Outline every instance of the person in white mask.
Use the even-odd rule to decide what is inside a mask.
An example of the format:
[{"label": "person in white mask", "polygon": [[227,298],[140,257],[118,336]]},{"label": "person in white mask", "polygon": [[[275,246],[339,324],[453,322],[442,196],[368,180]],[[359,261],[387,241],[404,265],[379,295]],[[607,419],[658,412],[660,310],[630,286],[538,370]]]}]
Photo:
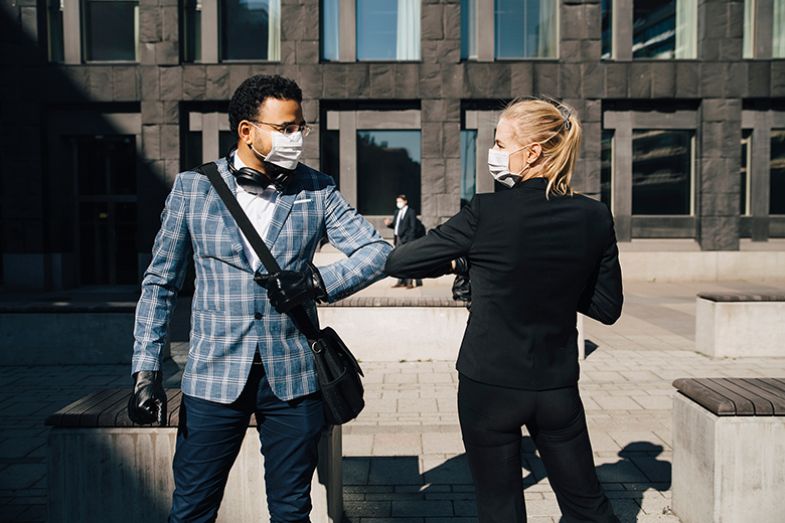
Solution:
[{"label": "person in white mask", "polygon": [[[227,156],[206,167],[217,171],[280,266],[281,271],[269,275],[208,178],[196,169],[178,173],[163,210],[161,227],[154,244],[151,263],[145,273],[135,321],[132,373],[135,382],[128,407],[129,417],[138,424],[167,423],[166,398],[161,371],[161,355],[174,305],[191,259],[197,273],[192,304],[190,347],[182,379],[182,398],[173,467],[174,487],[169,523],[215,521],[231,467],[244,440],[251,416],[255,414],[264,462],[267,503],[272,522],[308,521],[311,508],[310,489],[317,461],[317,445],[325,425],[324,406],[309,341],[285,312],[301,305],[312,318],[317,318],[316,302],[334,302],[380,279],[384,262],[391,248],[376,231],[339,193],[332,178],[299,162],[309,129],[302,112],[302,92],[294,81],[278,76],[255,75],[242,82],[229,103],[229,122],[238,144]],[[326,266],[314,267],[313,257],[324,237],[347,257]],[[249,502],[263,503],[254,492],[248,492]]]},{"label": "person in white mask", "polygon": [[388,258],[384,271],[399,278],[428,277],[455,271],[471,280],[471,310],[456,366],[459,372],[458,413],[463,440],[475,487],[480,523],[518,523],[526,520],[520,459],[522,426],[526,426],[540,454],[565,521],[618,522],[596,475],[584,411],[577,386],[579,374],[576,317],[578,311],[608,325],[620,317],[623,300],[621,273],[611,212],[605,204],[576,193],[570,186],[581,138],[581,126],[576,113],[570,106],[548,100],[528,99],[512,102],[500,116],[488,162],[489,174],[506,188],[494,193],[477,195],[461,212],[420,239],[395,248]]}]

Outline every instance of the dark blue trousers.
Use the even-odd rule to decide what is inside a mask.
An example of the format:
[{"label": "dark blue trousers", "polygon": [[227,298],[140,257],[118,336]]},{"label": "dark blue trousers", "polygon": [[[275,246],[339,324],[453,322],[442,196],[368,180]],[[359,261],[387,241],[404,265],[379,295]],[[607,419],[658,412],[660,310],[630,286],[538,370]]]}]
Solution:
[{"label": "dark blue trousers", "polygon": [[286,402],[279,399],[273,394],[261,364],[255,361],[247,383],[240,397],[232,404],[223,404],[183,395],[173,467],[175,486],[172,507],[169,519],[170,523],[198,523],[215,521],[231,467],[239,451],[252,413],[256,413],[262,453],[264,457],[266,490],[268,507],[272,523],[295,522],[308,522],[311,508],[310,487],[317,461],[317,446],[325,423],[321,395],[317,394]]}]

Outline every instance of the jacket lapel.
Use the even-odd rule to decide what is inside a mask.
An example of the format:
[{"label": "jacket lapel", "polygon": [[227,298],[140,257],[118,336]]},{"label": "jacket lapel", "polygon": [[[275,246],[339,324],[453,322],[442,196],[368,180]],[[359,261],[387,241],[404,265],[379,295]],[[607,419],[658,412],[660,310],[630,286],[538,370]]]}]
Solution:
[{"label": "jacket lapel", "polygon": [[284,224],[290,213],[297,195],[297,193],[290,194],[288,193],[279,193],[276,200],[273,217],[264,239],[266,245],[272,249],[282,229]]},{"label": "jacket lapel", "polygon": [[[235,220],[215,189],[211,189],[213,197],[214,197],[226,230],[232,243],[232,250],[241,257],[244,262],[247,269],[252,272],[252,266],[246,255],[241,231]],[[226,166],[226,161],[222,159],[216,162],[221,176],[234,196],[237,189],[237,184],[235,179]]]}]

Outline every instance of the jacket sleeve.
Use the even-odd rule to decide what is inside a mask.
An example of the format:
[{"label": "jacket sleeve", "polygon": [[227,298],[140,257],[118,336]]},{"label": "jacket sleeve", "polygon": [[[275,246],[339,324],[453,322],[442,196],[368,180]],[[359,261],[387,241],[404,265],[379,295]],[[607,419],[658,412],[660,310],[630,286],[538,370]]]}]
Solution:
[{"label": "jacket sleeve", "polygon": [[448,272],[450,262],[458,257],[468,255],[472,245],[479,218],[479,199],[476,197],[456,215],[440,226],[432,230],[426,235],[416,240],[406,243],[395,248],[388,258],[385,267],[385,272],[389,275],[401,278],[418,278],[439,276]]},{"label": "jacket sleeve", "polygon": [[165,342],[169,322],[175,306],[177,294],[182,286],[186,273],[187,264],[191,251],[191,242],[186,220],[186,203],[182,187],[181,177],[178,176],[166,201],[161,217],[161,227],[154,241],[151,262],[144,275],[141,287],[141,295],[136,308],[134,332],[134,349],[132,361],[132,373],[143,370],[159,370],[161,353]]},{"label": "jacket sleeve", "polygon": [[416,218],[416,213],[412,208],[408,208],[406,213],[402,221],[401,228],[401,242],[406,243],[415,240]]},{"label": "jacket sleeve", "polygon": [[373,283],[384,276],[383,271],[384,263],[392,247],[383,239],[372,225],[345,201],[345,200],[332,184],[327,189],[325,204],[325,223],[328,240],[337,249],[348,257],[325,267],[319,267],[319,271],[325,284],[329,302],[333,302],[349,295]]},{"label": "jacket sleeve", "polygon": [[622,276],[619,260],[619,253],[612,219],[610,217],[609,236],[601,258],[579,300],[578,307],[579,312],[607,325],[615,323],[621,315],[623,302]]}]

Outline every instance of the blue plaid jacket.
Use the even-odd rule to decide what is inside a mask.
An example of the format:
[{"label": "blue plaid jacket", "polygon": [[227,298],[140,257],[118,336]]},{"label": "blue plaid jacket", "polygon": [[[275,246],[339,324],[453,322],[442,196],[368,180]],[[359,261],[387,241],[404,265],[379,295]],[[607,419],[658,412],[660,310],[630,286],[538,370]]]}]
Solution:
[{"label": "blue plaid jacket", "polygon": [[[153,246],[152,260],[144,275],[141,296],[136,309],[132,371],[160,370],[160,358],[177,293],[182,286],[189,257],[193,254],[196,275],[189,353],[181,387],[185,394],[221,403],[230,403],[238,398],[246,382],[257,346],[273,392],[284,401],[318,391],[318,385],[312,355],[307,343],[289,317],[278,313],[270,304],[265,290],[253,280],[253,270],[245,253],[240,230],[206,176],[192,171],[178,174],[161,216],[162,223]],[[319,269],[327,289],[329,301],[338,300],[378,280],[391,248],[365,219],[342,198],[330,177],[300,164],[284,192],[278,195],[271,224],[264,240],[283,270],[300,270],[312,260],[322,238],[326,235],[330,243],[349,257]],[[233,193],[237,186],[224,160],[219,160],[217,168]],[[318,322],[315,304],[311,303],[305,309]]]}]

